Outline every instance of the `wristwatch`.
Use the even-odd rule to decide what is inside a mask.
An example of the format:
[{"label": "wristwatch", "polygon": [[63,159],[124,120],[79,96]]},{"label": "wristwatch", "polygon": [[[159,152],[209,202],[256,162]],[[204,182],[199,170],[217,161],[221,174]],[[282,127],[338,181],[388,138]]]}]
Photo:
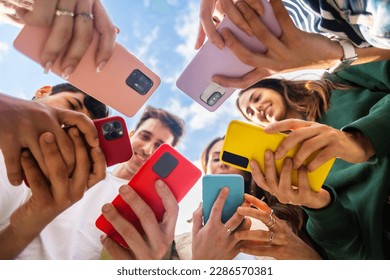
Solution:
[{"label": "wristwatch", "polygon": [[344,52],[343,58],[328,70],[329,73],[333,73],[341,70],[351,65],[358,57],[355,51],[355,47],[354,46],[349,40],[343,39],[336,39],[338,40],[332,39],[339,43],[343,49],[343,54]]}]

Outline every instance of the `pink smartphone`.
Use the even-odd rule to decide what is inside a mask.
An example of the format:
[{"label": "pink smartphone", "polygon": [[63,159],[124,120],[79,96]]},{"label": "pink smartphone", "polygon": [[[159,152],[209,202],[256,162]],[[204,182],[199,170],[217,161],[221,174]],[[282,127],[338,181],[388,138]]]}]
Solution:
[{"label": "pink smartphone", "polygon": [[[114,51],[112,56],[100,73],[97,73],[95,62],[95,53],[98,46],[98,36],[96,31],[92,42],[73,73],[69,76],[68,81],[80,89],[97,99],[125,115],[130,117],[136,114],[137,112],[157,88],[160,83],[160,78],[133,55],[128,50],[118,43],[115,44]],[[18,35],[14,42],[14,47],[19,51],[30,58],[39,63],[39,55],[49,34],[50,29],[43,27],[35,27],[26,25]],[[60,68],[61,55],[55,62],[51,70],[54,73],[61,76],[62,72]]]},{"label": "pink smartphone", "polygon": [[[161,221],[165,212],[162,202],[155,189],[155,184],[156,180],[160,179],[164,181],[170,189],[179,203],[183,198],[199,179],[201,175],[201,171],[190,161],[168,144],[162,144],[142,166],[130,181],[128,185],[132,187],[137,193],[152,209],[155,214],[157,220]],[[112,203],[121,215],[129,221],[139,232],[143,233],[143,228],[138,218],[129,205],[118,195]],[[121,245],[127,247],[126,243],[122,237],[104,216],[100,215],[96,221],[96,226]]]},{"label": "pink smartphone", "polygon": [[[236,90],[233,88],[225,88],[216,83],[212,82],[211,78],[215,75],[220,75],[233,78],[241,77],[247,73],[254,69],[254,68],[241,62],[227,46],[222,51],[208,40],[201,48],[179,77],[176,83],[177,87],[195,101],[210,111],[214,111]],[[262,53],[266,51],[266,47],[254,36],[250,37],[235,25],[229,18],[225,17],[221,22],[217,28],[218,32],[224,28],[228,28],[246,47],[252,51]],[[262,0],[264,11],[264,15],[261,19],[269,30],[276,36],[281,36],[282,32],[271,6],[267,0]]]},{"label": "pink smartphone", "polygon": [[94,123],[97,129],[99,138],[100,146],[105,156],[106,160],[107,167],[120,163],[127,161],[132,158],[133,152],[129,136],[127,129],[126,124],[123,118],[119,116],[112,116],[104,118],[95,120],[94,119]]}]

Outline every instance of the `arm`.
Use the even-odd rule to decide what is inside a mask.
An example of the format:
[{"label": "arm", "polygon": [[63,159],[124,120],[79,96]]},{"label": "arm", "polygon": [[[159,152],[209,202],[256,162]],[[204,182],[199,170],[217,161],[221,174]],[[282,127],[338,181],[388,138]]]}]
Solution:
[{"label": "arm", "polygon": [[36,102],[28,101],[16,98],[0,93],[0,126],[2,130],[0,138],[0,148],[3,152],[9,181],[14,185],[19,185],[22,181],[22,173],[20,160],[22,148],[28,148],[34,156],[42,170],[46,173],[47,167],[44,162],[41,148],[39,142],[39,136],[44,132],[49,131],[53,133],[55,137],[62,156],[68,168],[68,173],[72,173],[75,162],[75,157],[74,148],[71,140],[62,128],[62,125],[75,126],[84,134],[87,142],[92,147],[98,147],[99,144],[97,131],[91,120],[85,115],[81,113],[49,107]]},{"label": "arm", "polygon": [[162,221],[158,222],[153,211],[132,188],[126,185],[122,186],[119,191],[122,198],[133,210],[139,219],[144,230],[144,235],[141,235],[134,226],[118,213],[115,207],[111,204],[105,204],[102,209],[103,215],[113,226],[123,238],[126,242],[129,248],[125,249],[107,236],[105,236],[100,240],[108,254],[114,259],[150,260],[155,259],[162,259],[171,245],[174,239],[175,227],[178,214],[178,205],[176,200],[169,188],[160,180],[156,182],[156,190],[162,201],[165,211]]},{"label": "arm", "polygon": [[69,130],[70,136],[74,145],[76,160],[75,170],[70,178],[68,177],[67,168],[57,145],[55,137],[52,133],[44,133],[39,139],[45,162],[48,167],[48,174],[50,181],[49,183],[29,151],[24,151],[22,155],[21,163],[27,179],[28,179],[32,195],[26,203],[15,210],[10,219],[10,223],[0,234],[1,259],[12,259],[19,255],[28,245],[54,218],[83,197],[84,192],[90,186],[96,183],[105,176],[105,162],[103,154],[98,147],[91,150],[91,157],[94,162],[94,170],[90,171],[90,160],[82,138],[76,127]]},{"label": "arm", "polygon": [[[71,74],[81,59],[91,42],[94,29],[99,33],[99,45],[96,55],[96,61],[97,71],[102,69],[112,54],[116,36],[116,29],[104,8],[99,0],[81,0],[71,1],[35,0],[31,11],[20,8],[17,11],[18,15],[25,24],[30,25],[51,27],[51,32],[41,53],[41,63],[47,73],[51,67],[62,52],[66,52],[65,56],[62,58],[61,67],[63,71],[63,77],[65,78]],[[62,15],[57,13],[62,11]]]}]

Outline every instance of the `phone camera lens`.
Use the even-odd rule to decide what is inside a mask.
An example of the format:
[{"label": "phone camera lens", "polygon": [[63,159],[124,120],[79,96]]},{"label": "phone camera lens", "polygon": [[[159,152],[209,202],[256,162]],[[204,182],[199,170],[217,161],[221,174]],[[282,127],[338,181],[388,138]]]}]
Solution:
[{"label": "phone camera lens", "polygon": [[112,124],[110,123],[105,123],[103,126],[103,131],[107,132],[111,130],[112,128]]},{"label": "phone camera lens", "polygon": [[118,134],[117,131],[113,131],[109,134],[111,139],[115,139],[118,138]]},{"label": "phone camera lens", "polygon": [[122,127],[120,122],[116,121],[114,122],[113,123],[113,127],[116,129],[120,129]]},{"label": "phone camera lens", "polygon": [[217,92],[215,92],[207,99],[207,103],[209,106],[213,106],[222,96],[222,94],[221,93],[216,91]]}]

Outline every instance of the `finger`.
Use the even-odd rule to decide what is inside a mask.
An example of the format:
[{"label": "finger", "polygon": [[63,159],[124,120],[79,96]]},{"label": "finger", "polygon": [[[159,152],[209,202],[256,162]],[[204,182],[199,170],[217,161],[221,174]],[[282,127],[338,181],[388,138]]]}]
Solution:
[{"label": "finger", "polygon": [[94,147],[90,149],[91,162],[92,166],[92,171],[90,175],[88,180],[87,187],[89,188],[93,186],[106,177],[106,162],[104,154],[101,149],[100,147]]},{"label": "finger", "polygon": [[203,25],[200,23],[199,23],[197,39],[196,40],[195,46],[195,50],[198,50],[203,44],[206,38],[206,35],[203,29]]},{"label": "finger", "polygon": [[223,188],[222,188],[217,197],[211,209],[210,213],[209,222],[211,221],[214,223],[220,223],[221,221],[223,208],[226,200],[228,196],[229,192],[229,188],[225,187]]},{"label": "finger", "polygon": [[203,212],[202,203],[200,203],[197,209],[194,211],[192,220],[193,224],[192,230],[192,234],[193,240],[195,236],[196,236],[203,226]]},{"label": "finger", "polygon": [[32,155],[29,151],[23,151],[21,158],[21,164],[26,178],[29,183],[30,188],[36,198],[39,200],[45,201],[50,196],[48,183],[45,177],[41,171],[37,163]]},{"label": "finger", "polygon": [[59,205],[66,204],[68,203],[69,192],[68,185],[68,177],[67,168],[57,145],[55,137],[52,133],[48,132],[47,133],[43,133],[39,139],[46,166],[48,166],[48,173],[49,179],[51,183],[51,189],[52,195],[55,201],[59,203]]},{"label": "finger", "polygon": [[244,240],[253,241],[257,242],[268,243],[269,239],[269,231],[259,230],[245,230],[247,231],[242,231],[234,233],[234,237],[239,240]]},{"label": "finger", "polygon": [[291,198],[291,194],[293,190],[291,179],[292,175],[293,162],[290,158],[286,158],[283,163],[283,165],[281,171],[280,181],[279,183],[280,189],[280,193],[284,195],[282,196],[278,196],[278,198],[280,202],[285,204],[290,203],[292,203]]},{"label": "finger", "polygon": [[264,8],[261,1],[255,0],[244,0],[248,5],[250,7],[256,12],[258,16],[263,16],[264,14]]},{"label": "finger", "polygon": [[120,214],[112,204],[108,203],[102,206],[102,213],[104,216],[111,224],[115,229],[122,237],[124,239],[130,250],[134,251],[134,249],[138,248],[138,251],[148,252],[148,249],[142,237],[135,227]]},{"label": "finger", "polygon": [[274,191],[274,190],[270,188],[267,184],[265,180],[265,176],[263,174],[257,161],[251,159],[250,164],[252,177],[258,186],[259,186],[263,189],[271,193],[275,192]]},{"label": "finger", "polygon": [[[59,149],[63,159],[64,160],[67,167],[67,174],[69,175],[73,172],[75,165],[75,159],[76,161],[74,146],[71,139],[64,129],[59,125],[58,125],[51,131],[54,135]],[[48,167],[45,166],[45,169],[41,168],[47,175],[47,171],[46,171]]]},{"label": "finger", "polygon": [[271,219],[270,216],[270,214],[260,209],[256,209],[251,207],[239,207],[238,211],[239,213],[248,217],[251,217],[260,221],[265,224],[269,223]]},{"label": "finger", "polygon": [[215,1],[210,1],[204,0],[206,1],[202,1],[200,8],[200,20],[203,27],[203,29],[210,42],[216,46],[221,49],[223,49],[225,45],[223,40],[221,36],[216,30],[216,28],[212,19],[213,10],[214,10]]},{"label": "finger", "polygon": [[250,219],[248,218],[244,218],[242,222],[236,230],[237,231],[245,230],[249,230],[251,227],[252,223]]},{"label": "finger", "polygon": [[[317,136],[321,131],[319,127],[305,127],[293,131],[281,142],[275,151],[275,158],[280,159],[284,157],[288,152],[296,147],[302,143],[307,141]],[[302,160],[302,155],[306,154],[311,154],[313,150],[309,147],[309,153],[305,152],[300,146],[298,153],[301,149],[301,156],[297,158],[297,162]],[[295,164],[295,159],[296,155],[294,155],[294,168],[299,168]],[[314,146],[314,141],[310,143]]]},{"label": "finger", "polygon": [[103,235],[100,240],[103,246],[106,251],[111,257],[112,259],[117,260],[131,259],[131,255],[128,250],[127,250],[121,246],[116,242],[110,238],[106,235]]},{"label": "finger", "polygon": [[83,134],[88,144],[92,147],[99,147],[99,142],[98,133],[93,121],[84,114],[83,113],[75,112],[67,110],[63,110],[57,109],[57,113],[58,121],[62,124],[69,126],[76,126]]},{"label": "finger", "polygon": [[266,212],[269,215],[271,212],[271,208],[263,201],[251,195],[247,194],[244,195],[245,200],[251,204],[252,205],[256,207],[256,208]]},{"label": "finger", "polygon": [[244,216],[236,212],[233,215],[225,224],[226,227],[231,229],[233,231],[241,224],[244,218]]},{"label": "finger", "polygon": [[17,9],[17,13],[19,17],[22,21],[28,25],[39,26],[49,26],[52,24],[56,9],[58,0],[33,0],[33,6],[31,11],[23,9]]},{"label": "finger", "polygon": [[269,76],[273,74],[267,69],[263,68],[255,68],[255,69],[249,72],[243,76],[239,78],[231,78],[218,75],[213,76],[212,79],[215,83],[217,83],[222,86],[227,87],[239,89],[244,89],[264,78]]},{"label": "finger", "polygon": [[264,154],[265,175],[266,181],[267,184],[272,191],[271,193],[276,193],[279,189],[279,176],[278,176],[276,167],[274,154],[270,150],[266,150]]},{"label": "finger", "polygon": [[306,166],[308,172],[311,172],[315,170],[327,162],[335,157],[335,156],[328,152],[330,151],[326,149],[322,149],[324,150],[319,150],[319,151],[315,156]]},{"label": "finger", "polygon": [[6,149],[2,149],[4,160],[6,166],[7,172],[7,176],[9,181],[12,185],[17,186],[21,184],[22,182],[22,176],[21,159],[20,161],[21,153],[21,147],[18,145],[14,145],[10,143],[9,144],[5,144],[4,147],[8,147]]},{"label": "finger", "polygon": [[[61,52],[66,46],[72,37],[73,29],[73,23],[74,19],[73,16],[67,15],[58,15],[54,17],[50,33],[46,42],[40,54],[40,58],[41,62],[45,69],[49,70],[59,56]],[[70,13],[74,11],[75,5],[75,0],[60,0],[57,6],[57,10],[64,11]],[[63,77],[67,78],[63,72]]]},{"label": "finger", "polygon": [[282,1],[280,0],[271,0],[269,1],[270,3],[273,11],[279,24],[280,24],[281,28],[286,35],[290,35],[290,32],[297,29],[294,23],[289,15],[287,10]]},{"label": "finger", "polygon": [[96,59],[95,59],[97,67],[97,72],[100,72],[109,59],[113,54],[116,37],[117,33],[117,29],[112,22],[110,18],[100,1],[95,1],[93,8],[93,13],[95,17],[94,24],[95,22],[95,27],[97,31],[100,35],[98,46],[96,53]]},{"label": "finger", "polygon": [[156,180],[156,191],[162,201],[165,211],[162,222],[165,232],[169,236],[167,237],[172,237],[172,242],[174,236],[175,228],[177,220],[179,208],[177,201],[173,194],[170,190],[168,186],[161,180]]},{"label": "finger", "polygon": [[308,136],[311,138],[308,138],[304,139],[296,154],[295,153],[293,160],[295,170],[296,169],[297,169],[304,164],[306,165],[307,164],[313,160],[313,157],[317,157],[314,155],[319,151],[325,151],[326,146],[327,144],[327,140],[322,137],[317,137],[320,135],[316,134],[318,135],[314,135]]},{"label": "finger", "polygon": [[88,153],[84,144],[83,138],[80,134],[79,130],[74,127],[69,129],[68,133],[73,141],[75,152],[76,162],[74,171],[72,175],[71,196],[72,201],[77,201],[83,197],[84,193],[87,189],[87,185],[90,169],[90,162]]},{"label": "finger", "polygon": [[73,32],[72,37],[67,48],[66,53],[62,59],[61,68],[64,74],[63,75],[66,80],[70,73],[71,74],[76,67],[86,51],[92,40],[93,36],[93,19],[87,16],[92,14],[92,5],[91,1],[78,1],[74,11],[75,15],[73,25]]},{"label": "finger", "polygon": [[237,6],[230,0],[220,0],[220,2],[222,9],[233,23],[243,31],[249,36],[253,36],[253,32],[252,29],[247,22],[240,11],[240,10],[236,7],[241,5],[246,5],[248,9],[253,10],[247,6],[248,5],[241,2],[237,3]]}]

